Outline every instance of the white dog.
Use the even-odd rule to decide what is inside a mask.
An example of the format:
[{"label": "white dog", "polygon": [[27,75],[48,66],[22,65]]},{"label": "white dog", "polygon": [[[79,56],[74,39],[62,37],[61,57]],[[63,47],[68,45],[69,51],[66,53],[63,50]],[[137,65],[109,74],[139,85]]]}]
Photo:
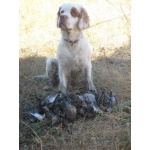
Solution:
[{"label": "white dog", "polygon": [[[48,58],[46,64],[46,74],[42,76],[37,76],[34,78],[45,78],[50,79],[50,84],[54,84],[55,81],[60,82],[59,90],[60,90],[64,93],[66,93],[67,85],[70,75],[76,73],[82,73],[84,72],[86,76],[85,77],[88,83],[89,90],[96,91],[95,87],[92,80],[92,74],[91,69],[92,71],[91,56],[91,50],[90,46],[85,37],[85,36],[82,31],[88,27],[89,27],[89,17],[86,10],[80,5],[71,3],[65,3],[60,6],[58,13],[57,26],[57,27],[61,28],[61,32],[62,36],[58,46],[57,53],[57,58]],[[56,79],[57,75],[58,73],[59,79],[59,80]]]}]

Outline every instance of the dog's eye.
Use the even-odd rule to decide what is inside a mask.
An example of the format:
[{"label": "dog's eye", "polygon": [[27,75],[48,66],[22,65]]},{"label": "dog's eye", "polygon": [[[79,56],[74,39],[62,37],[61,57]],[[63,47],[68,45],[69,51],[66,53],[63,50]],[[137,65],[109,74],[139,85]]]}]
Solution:
[{"label": "dog's eye", "polygon": [[62,9],[61,14],[64,13],[64,9],[63,11]]}]

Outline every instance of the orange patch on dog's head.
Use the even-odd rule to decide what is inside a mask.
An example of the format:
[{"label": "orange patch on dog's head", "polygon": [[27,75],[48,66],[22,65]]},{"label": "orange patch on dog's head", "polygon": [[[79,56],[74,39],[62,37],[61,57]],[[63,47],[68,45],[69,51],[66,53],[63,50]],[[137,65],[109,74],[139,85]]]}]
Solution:
[{"label": "orange patch on dog's head", "polygon": [[70,13],[74,18],[79,17],[80,17],[80,13],[78,11],[75,7],[72,7],[70,11]]},{"label": "orange patch on dog's head", "polygon": [[82,8],[81,12],[83,19],[85,23],[89,23],[90,19],[89,21],[89,17],[87,11],[83,8]]},{"label": "orange patch on dog's head", "polygon": [[81,16],[79,22],[79,29],[83,30],[89,27],[89,24],[90,20],[87,12],[83,7],[81,10]]}]

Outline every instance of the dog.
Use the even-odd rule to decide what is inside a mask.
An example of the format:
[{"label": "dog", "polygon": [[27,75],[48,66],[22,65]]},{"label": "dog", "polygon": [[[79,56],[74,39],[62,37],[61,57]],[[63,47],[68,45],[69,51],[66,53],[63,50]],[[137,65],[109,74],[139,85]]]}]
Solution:
[{"label": "dog", "polygon": [[91,48],[84,34],[83,35],[83,30],[89,27],[89,17],[87,12],[85,8],[78,4],[70,3],[63,3],[59,8],[57,15],[57,27],[61,29],[61,39],[58,46],[57,51],[57,58],[47,58],[46,65],[46,71],[45,75],[41,76],[37,76],[33,78],[36,79],[49,79],[49,86],[47,86],[43,89],[48,89],[48,87],[52,86],[59,83],[59,90],[65,94],[67,89],[67,85],[71,77],[71,74],[76,74],[77,76],[80,74],[84,74],[88,84],[88,90],[96,92],[96,89],[93,83],[92,78],[92,74],[91,53]]}]

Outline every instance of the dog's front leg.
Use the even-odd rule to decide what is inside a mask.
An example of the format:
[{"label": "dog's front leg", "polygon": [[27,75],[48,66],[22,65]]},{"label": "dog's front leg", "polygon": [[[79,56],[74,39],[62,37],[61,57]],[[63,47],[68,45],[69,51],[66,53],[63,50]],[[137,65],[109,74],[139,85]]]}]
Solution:
[{"label": "dog's front leg", "polygon": [[67,75],[65,71],[60,67],[59,68],[59,78],[60,82],[59,89],[63,94],[66,94],[67,84]]},{"label": "dog's front leg", "polygon": [[92,71],[92,66],[90,65],[91,66],[87,66],[86,71],[86,77],[88,82],[89,90],[92,91],[96,92],[97,94],[97,91],[93,83],[92,78],[92,74],[91,69]]}]

